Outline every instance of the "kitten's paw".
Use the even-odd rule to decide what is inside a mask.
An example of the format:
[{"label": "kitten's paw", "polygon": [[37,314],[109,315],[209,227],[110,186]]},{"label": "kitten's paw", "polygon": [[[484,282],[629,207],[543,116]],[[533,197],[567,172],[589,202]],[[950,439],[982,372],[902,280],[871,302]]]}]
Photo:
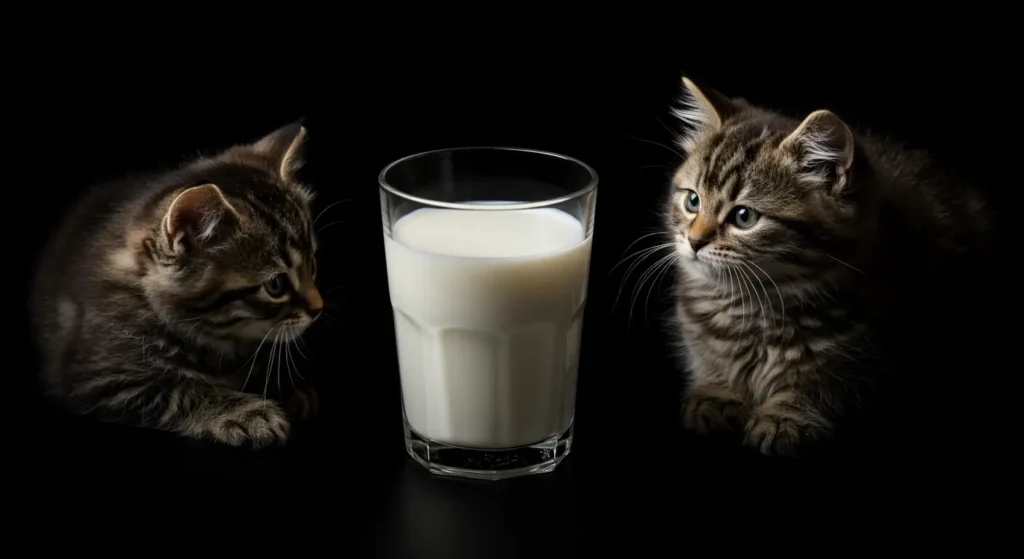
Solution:
[{"label": "kitten's paw", "polygon": [[319,413],[319,398],[315,389],[307,386],[296,390],[292,395],[288,403],[288,410],[290,415],[305,420],[311,419]]},{"label": "kitten's paw", "polygon": [[242,404],[226,412],[216,419],[210,430],[211,435],[218,441],[234,446],[251,445],[259,448],[286,443],[291,426],[285,413],[276,402],[257,398],[249,398]]},{"label": "kitten's paw", "polygon": [[729,432],[738,430],[742,425],[745,412],[743,404],[740,400],[725,392],[721,391],[697,388],[687,395],[683,408],[683,424],[686,429],[703,434]]},{"label": "kitten's paw", "polygon": [[825,423],[821,418],[787,408],[767,406],[757,410],[747,422],[744,443],[749,446],[755,448],[765,455],[772,456],[796,456],[803,445],[825,433]]}]

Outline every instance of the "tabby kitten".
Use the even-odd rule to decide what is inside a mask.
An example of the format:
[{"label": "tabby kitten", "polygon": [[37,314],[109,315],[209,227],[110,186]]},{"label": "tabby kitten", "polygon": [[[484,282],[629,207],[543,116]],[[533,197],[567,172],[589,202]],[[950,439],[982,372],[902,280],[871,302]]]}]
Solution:
[{"label": "tabby kitten", "polygon": [[79,202],[44,249],[36,275],[31,302],[34,332],[44,358],[43,377],[51,392],[75,412],[106,421],[161,430],[235,445],[284,443],[290,432],[289,406],[296,415],[306,417],[316,408],[316,398],[308,387],[293,391],[292,364],[287,346],[318,318],[324,305],[315,283],[317,243],[309,210],[312,194],[295,176],[306,131],[299,122],[281,128],[250,145],[235,146],[211,158],[200,158],[175,171],[93,189]]},{"label": "tabby kitten", "polygon": [[887,350],[909,341],[915,331],[924,339],[940,330],[937,325],[926,335],[912,319],[938,315],[933,305],[957,306],[953,293],[935,286],[935,278],[945,278],[949,287],[980,269],[988,252],[985,206],[980,196],[938,172],[924,154],[854,133],[835,113],[819,109],[799,121],[721,94],[684,78],[685,106],[675,114],[687,125],[679,143],[687,157],[674,174],[665,222],[678,257],[676,318],[689,378],[683,409],[683,425],[694,432],[741,432],[746,444],[766,454],[791,455],[833,434],[837,422],[850,412],[865,388],[873,385],[894,362]]}]

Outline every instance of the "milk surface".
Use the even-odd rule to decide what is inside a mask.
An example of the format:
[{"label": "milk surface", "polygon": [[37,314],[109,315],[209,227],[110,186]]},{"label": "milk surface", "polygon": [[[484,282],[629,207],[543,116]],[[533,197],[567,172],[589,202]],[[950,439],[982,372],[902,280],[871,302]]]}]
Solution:
[{"label": "milk surface", "polygon": [[388,280],[394,314],[404,408],[411,428],[428,439],[453,445],[486,448],[507,448],[533,444],[563,433],[573,418],[583,313],[587,290],[591,243],[580,221],[559,210],[479,211],[426,208],[408,214],[392,226],[392,238],[385,237]]}]

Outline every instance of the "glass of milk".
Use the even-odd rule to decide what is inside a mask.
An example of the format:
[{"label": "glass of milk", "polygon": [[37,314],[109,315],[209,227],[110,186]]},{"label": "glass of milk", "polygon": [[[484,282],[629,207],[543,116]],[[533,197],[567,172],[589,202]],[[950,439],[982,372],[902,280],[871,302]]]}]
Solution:
[{"label": "glass of milk", "polygon": [[508,148],[458,148],[416,154],[390,163],[379,175],[386,266],[394,318],[407,453],[435,474],[484,479],[499,479],[553,471],[571,448],[582,324],[587,292],[598,178],[591,166],[566,156],[533,150]]}]

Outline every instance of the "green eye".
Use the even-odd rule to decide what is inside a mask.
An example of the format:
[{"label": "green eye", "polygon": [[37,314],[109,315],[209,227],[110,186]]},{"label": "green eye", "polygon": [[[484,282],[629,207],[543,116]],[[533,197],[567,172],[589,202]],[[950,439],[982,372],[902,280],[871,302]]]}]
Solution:
[{"label": "green eye", "polygon": [[273,298],[279,298],[286,294],[290,287],[290,281],[287,275],[288,274],[280,273],[264,283],[264,288],[269,296]]},{"label": "green eye", "polygon": [[695,213],[699,211],[700,207],[700,199],[696,192],[692,190],[686,190],[684,193],[684,206],[686,210]]},{"label": "green eye", "polygon": [[753,209],[745,206],[737,206],[733,212],[733,216],[732,220],[734,224],[741,228],[746,229],[752,227],[761,217],[760,213]]}]

